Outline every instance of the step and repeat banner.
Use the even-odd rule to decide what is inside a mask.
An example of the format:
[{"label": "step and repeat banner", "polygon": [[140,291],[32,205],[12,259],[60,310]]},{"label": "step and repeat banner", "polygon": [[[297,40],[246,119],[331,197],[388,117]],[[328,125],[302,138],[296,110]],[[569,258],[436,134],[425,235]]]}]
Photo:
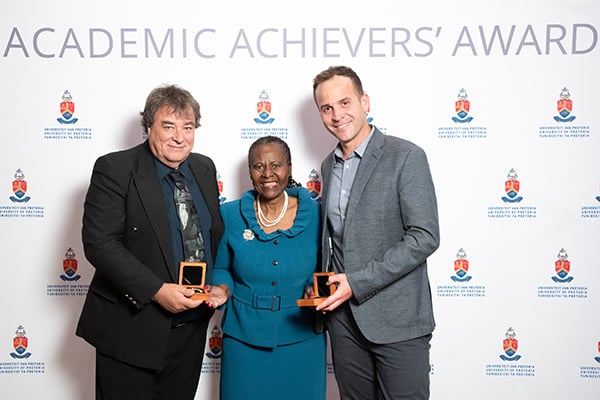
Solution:
[{"label": "step and repeat banner", "polygon": [[[94,161],[100,155],[145,141],[138,116],[151,89],[170,82],[188,89],[201,103],[202,120],[193,150],[210,156],[217,166],[222,203],[235,199],[250,187],[246,160],[249,143],[266,134],[285,138],[292,150],[294,179],[313,189],[316,201],[320,193],[320,162],[336,143],[324,129],[312,99],[312,78],[330,65],[348,65],[358,73],[371,100],[370,121],[385,133],[413,141],[427,151],[437,191],[442,237],[441,246],[430,259],[429,270],[437,324],[431,348],[431,399],[597,399],[600,395],[600,117],[599,107],[600,79],[600,3],[594,0],[496,1],[431,1],[259,2],[113,1],[86,4],[59,0],[51,2],[25,0],[3,4],[0,16],[0,79],[3,152],[0,161],[0,304],[0,398],[92,399],[94,395],[94,349],[73,333],[94,270],[84,256],[80,237],[83,202]],[[217,400],[222,336],[219,312],[211,323],[197,400]],[[339,398],[329,356],[327,399]]]}]

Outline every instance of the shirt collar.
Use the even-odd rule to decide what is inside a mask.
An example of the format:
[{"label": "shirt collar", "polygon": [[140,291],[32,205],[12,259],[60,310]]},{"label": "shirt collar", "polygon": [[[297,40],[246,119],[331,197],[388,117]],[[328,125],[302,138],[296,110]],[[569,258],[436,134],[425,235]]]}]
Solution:
[{"label": "shirt collar", "polygon": [[[158,173],[160,179],[164,178],[167,174],[174,169],[162,163],[158,159],[154,158],[155,163]],[[187,180],[193,179],[193,176],[189,167],[188,161],[186,158],[180,165],[178,169],[185,178]]]},{"label": "shirt collar", "polygon": [[[371,130],[369,134],[357,148],[353,151],[353,155],[350,158],[354,156],[361,158],[363,157],[369,142],[371,138],[375,128],[374,126],[371,126]],[[334,151],[334,160],[338,159],[341,160],[343,159],[343,153],[339,142]]]}]

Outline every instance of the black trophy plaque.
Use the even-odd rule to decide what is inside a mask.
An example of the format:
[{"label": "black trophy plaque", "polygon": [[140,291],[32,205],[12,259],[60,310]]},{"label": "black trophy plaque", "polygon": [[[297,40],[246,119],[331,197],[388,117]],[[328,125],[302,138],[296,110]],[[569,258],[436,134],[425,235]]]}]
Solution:
[{"label": "black trophy plaque", "polygon": [[200,300],[207,301],[209,298],[209,293],[205,292],[206,262],[180,262],[178,284],[187,288],[194,290],[194,293],[191,298],[195,300]]},{"label": "black trophy plaque", "polygon": [[323,302],[326,298],[334,293],[336,289],[336,285],[327,285],[327,282],[330,276],[334,274],[333,272],[321,272],[313,274],[313,281],[314,279],[313,287],[315,296],[313,298],[309,298],[297,299],[296,302],[297,306],[302,307],[314,307]]}]

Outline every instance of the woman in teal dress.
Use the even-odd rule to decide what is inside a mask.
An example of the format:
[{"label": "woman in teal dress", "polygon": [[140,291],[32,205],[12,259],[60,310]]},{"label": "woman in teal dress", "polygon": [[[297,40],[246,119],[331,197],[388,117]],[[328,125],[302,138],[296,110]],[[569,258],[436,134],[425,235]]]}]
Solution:
[{"label": "woman in teal dress", "polygon": [[249,170],[254,189],[247,192],[238,200],[223,204],[221,208],[225,231],[218,250],[214,269],[210,303],[216,307],[226,304],[222,322],[223,338],[223,349],[221,365],[220,398],[224,400],[254,399],[269,400],[324,400],[326,391],[326,339],[323,333],[315,333],[315,309],[296,306],[296,300],[304,296],[305,289],[311,285],[317,265],[320,228],[318,204],[305,188],[298,187],[291,178],[291,155],[287,144],[279,138],[268,136],[259,139],[250,146],[248,157]]}]

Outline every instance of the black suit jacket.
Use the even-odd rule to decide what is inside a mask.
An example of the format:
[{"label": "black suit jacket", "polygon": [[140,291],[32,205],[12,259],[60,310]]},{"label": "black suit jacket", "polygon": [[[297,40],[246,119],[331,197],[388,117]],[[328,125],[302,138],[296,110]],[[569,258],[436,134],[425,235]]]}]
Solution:
[{"label": "black suit jacket", "polygon": [[[174,258],[164,198],[148,143],[144,142],[136,147],[100,157],[95,163],[84,207],[82,238],[86,257],[96,269],[85,301],[76,332],[99,351],[113,358],[136,366],[160,370],[166,350],[173,315],[151,300],[164,282],[177,282],[176,269],[173,265]],[[216,169],[210,158],[193,152],[188,158],[188,162],[206,201],[212,220],[210,239],[212,254],[216,254],[218,243],[223,232],[223,225],[219,210],[219,193],[216,180]]]}]

